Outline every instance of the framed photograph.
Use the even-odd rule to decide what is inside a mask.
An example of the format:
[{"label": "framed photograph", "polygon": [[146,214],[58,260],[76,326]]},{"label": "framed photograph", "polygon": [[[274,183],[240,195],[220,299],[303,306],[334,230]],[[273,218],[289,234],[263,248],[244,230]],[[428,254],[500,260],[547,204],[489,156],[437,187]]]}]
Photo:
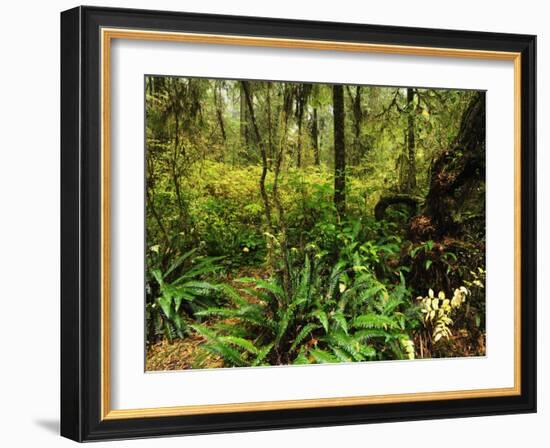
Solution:
[{"label": "framed photograph", "polygon": [[536,321],[535,36],[88,7],[79,7],[61,13],[61,233],[62,237],[61,434],[78,441],[536,412]]}]

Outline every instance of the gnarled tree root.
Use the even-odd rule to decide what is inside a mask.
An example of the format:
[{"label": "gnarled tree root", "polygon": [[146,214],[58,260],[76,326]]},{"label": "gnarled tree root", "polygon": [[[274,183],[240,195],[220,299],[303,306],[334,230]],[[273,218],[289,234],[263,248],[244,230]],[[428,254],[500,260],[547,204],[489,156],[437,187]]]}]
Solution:
[{"label": "gnarled tree root", "polygon": [[413,195],[407,194],[398,194],[386,195],[381,197],[376,205],[374,209],[374,213],[376,220],[381,220],[385,218],[387,208],[392,205],[396,205],[398,204],[405,205],[409,210],[411,217],[417,214],[419,205],[424,200],[421,198]]}]

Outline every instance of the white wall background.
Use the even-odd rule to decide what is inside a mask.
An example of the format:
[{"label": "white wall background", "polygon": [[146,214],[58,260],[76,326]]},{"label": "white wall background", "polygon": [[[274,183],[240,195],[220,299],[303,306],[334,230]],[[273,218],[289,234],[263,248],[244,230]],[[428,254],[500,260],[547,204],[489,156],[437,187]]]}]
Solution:
[{"label": "white wall background", "polygon": [[[58,436],[59,390],[59,12],[79,4],[71,1],[57,0],[46,2],[30,1],[6,2],[2,5],[0,51],[0,270],[0,442],[4,446],[68,446],[73,443]],[[538,34],[538,47],[539,295],[539,413],[535,415],[492,417],[279,431],[118,442],[96,446],[164,447],[185,445],[193,447],[238,447],[314,445],[320,447],[351,443],[391,446],[424,447],[441,443],[447,448],[469,446],[544,446],[549,442],[550,396],[546,380],[550,356],[544,346],[550,344],[550,334],[541,323],[550,319],[549,307],[544,304],[550,288],[550,270],[545,253],[550,252],[550,239],[543,230],[550,221],[550,206],[546,194],[550,188],[550,177],[543,174],[550,169],[550,157],[545,152],[546,123],[550,120],[550,92],[546,87],[550,57],[546,40],[550,35],[550,10],[543,1],[526,0],[484,2],[468,0],[457,2],[395,0],[391,2],[329,1],[314,0],[263,2],[255,0],[156,0],[110,1],[87,1],[97,5],[319,20]]]}]

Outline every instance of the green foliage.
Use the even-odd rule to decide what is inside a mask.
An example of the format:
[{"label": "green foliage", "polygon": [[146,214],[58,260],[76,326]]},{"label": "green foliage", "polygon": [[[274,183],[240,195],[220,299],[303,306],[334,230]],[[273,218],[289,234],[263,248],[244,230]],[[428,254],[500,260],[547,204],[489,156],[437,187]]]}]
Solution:
[{"label": "green foliage", "polygon": [[208,326],[196,324],[192,327],[206,339],[204,348],[221,356],[228,366],[240,366],[347,361],[363,361],[377,359],[398,359],[410,357],[411,350],[407,351],[401,341],[410,341],[409,333],[415,325],[416,309],[403,282],[388,288],[367,271],[356,275],[340,261],[324,276],[319,263],[312,262],[306,254],[302,267],[294,271],[288,290],[280,277],[275,276],[267,280],[243,278],[237,282],[248,286],[235,289],[225,284],[222,291],[232,307],[209,308],[196,314],[208,318],[215,316],[218,320]]},{"label": "green foliage", "polygon": [[[148,327],[148,332],[163,333],[170,341],[175,335],[183,338],[187,331],[187,326],[185,315],[193,314],[197,310],[210,306],[214,303],[218,294],[218,287],[211,283],[200,279],[220,269],[215,263],[220,258],[206,257],[197,257],[195,248],[183,254],[163,273],[159,267],[148,270],[146,289],[154,299],[146,303],[147,321],[152,324]],[[155,252],[159,249],[153,248]]]},{"label": "green foliage", "polygon": [[[470,338],[462,347],[479,346],[484,337],[485,313],[484,265],[484,184],[467,184],[459,193],[464,196],[448,214],[462,227],[453,240],[440,235],[419,240],[409,233],[410,210],[393,203],[379,221],[372,213],[382,195],[404,193],[424,198],[430,187],[433,164],[440,154],[445,154],[460,128],[461,116],[475,93],[462,91],[365,86],[343,86],[343,116],[335,121],[333,85],[288,82],[240,81],[150,76],[146,77],[146,302],[148,343],[154,343],[160,338],[189,340],[194,350],[188,365],[207,368],[212,363],[238,367],[264,365],[351,362],[437,356],[462,352],[452,340],[467,332]],[[465,305],[453,309],[453,322],[425,320],[426,302],[410,300],[431,288],[450,291],[452,286],[465,284],[471,292]],[[335,201],[335,170],[337,181],[345,180],[345,200]],[[459,147],[453,154],[455,163],[464,156]],[[335,133],[343,136],[344,144],[335,145]],[[429,332],[431,344],[426,344],[425,332]]]}]

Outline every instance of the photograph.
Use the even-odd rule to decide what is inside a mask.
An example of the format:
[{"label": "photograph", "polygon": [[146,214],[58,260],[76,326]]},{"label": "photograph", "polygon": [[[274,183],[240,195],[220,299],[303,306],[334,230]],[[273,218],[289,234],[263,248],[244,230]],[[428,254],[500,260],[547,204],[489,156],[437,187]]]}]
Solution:
[{"label": "photograph", "polygon": [[144,78],[145,126],[145,357],[146,371],[231,368],[446,358],[482,357],[486,355],[486,194],[485,190],[486,138],[486,91],[439,88],[316,83],[281,80],[214,79],[146,74]]}]

